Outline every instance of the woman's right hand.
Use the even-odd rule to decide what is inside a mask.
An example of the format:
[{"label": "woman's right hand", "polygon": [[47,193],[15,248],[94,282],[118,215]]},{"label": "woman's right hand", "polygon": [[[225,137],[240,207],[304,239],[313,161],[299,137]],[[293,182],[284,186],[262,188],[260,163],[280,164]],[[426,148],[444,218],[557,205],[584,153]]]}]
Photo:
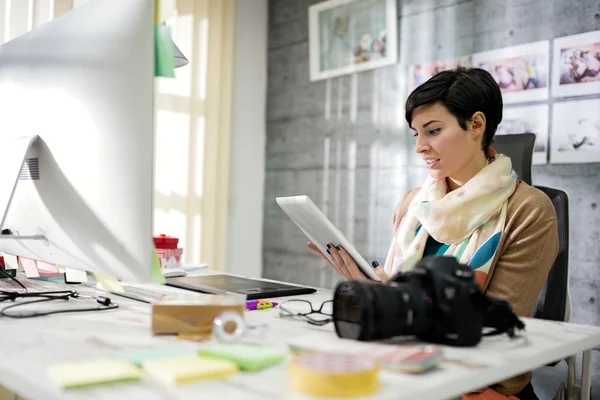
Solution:
[{"label": "woman's right hand", "polygon": [[[332,263],[319,249],[313,242],[308,242],[307,247],[319,254],[322,258],[340,274],[350,280],[362,280],[373,281],[362,272],[354,260],[346,251],[342,246],[337,246],[330,244],[328,250],[330,253],[334,262]],[[386,282],[389,278],[380,265],[377,262],[373,262],[375,272],[383,282]]]}]

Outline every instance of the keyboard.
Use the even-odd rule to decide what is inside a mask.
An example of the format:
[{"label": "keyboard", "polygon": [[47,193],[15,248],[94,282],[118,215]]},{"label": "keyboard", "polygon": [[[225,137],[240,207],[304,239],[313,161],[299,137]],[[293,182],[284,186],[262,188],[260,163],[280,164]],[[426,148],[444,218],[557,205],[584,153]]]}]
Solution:
[{"label": "keyboard", "polygon": [[[203,294],[183,289],[171,287],[156,283],[142,283],[120,282],[125,292],[124,293],[112,292],[113,294],[148,303],[153,303],[157,301],[162,297],[168,295],[204,296]],[[102,289],[101,285],[99,288]]]}]

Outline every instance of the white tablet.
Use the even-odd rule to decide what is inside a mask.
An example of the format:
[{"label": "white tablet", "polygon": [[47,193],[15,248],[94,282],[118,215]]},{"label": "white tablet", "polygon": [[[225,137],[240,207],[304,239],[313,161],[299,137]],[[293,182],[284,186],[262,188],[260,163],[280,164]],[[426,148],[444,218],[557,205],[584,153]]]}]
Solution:
[{"label": "white tablet", "polygon": [[336,245],[341,245],[355,261],[363,273],[368,277],[379,282],[380,280],[370,265],[358,252],[348,240],[329,220],[313,202],[308,196],[293,196],[291,197],[279,197],[275,199],[283,210],[331,262],[333,262],[332,258],[327,252],[327,244],[332,243]]}]

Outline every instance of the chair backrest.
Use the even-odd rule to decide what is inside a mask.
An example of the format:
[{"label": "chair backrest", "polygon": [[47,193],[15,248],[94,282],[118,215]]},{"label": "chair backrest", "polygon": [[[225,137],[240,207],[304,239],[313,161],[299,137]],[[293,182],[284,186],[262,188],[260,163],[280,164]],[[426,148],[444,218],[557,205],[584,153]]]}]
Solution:
[{"label": "chair backrest", "polygon": [[521,134],[516,134],[500,135],[494,136],[494,142],[491,146],[496,152],[504,154],[511,158],[513,168],[521,180],[532,186],[532,160],[536,136],[532,133],[523,133]]},{"label": "chair backrest", "polygon": [[567,321],[570,317],[569,272],[568,258],[569,252],[569,214],[568,197],[566,193],[561,190],[540,186],[535,187],[544,192],[551,200],[556,211],[557,219],[559,242],[559,250],[558,255],[550,271],[546,282],[537,302],[534,317],[537,318],[558,321]]}]

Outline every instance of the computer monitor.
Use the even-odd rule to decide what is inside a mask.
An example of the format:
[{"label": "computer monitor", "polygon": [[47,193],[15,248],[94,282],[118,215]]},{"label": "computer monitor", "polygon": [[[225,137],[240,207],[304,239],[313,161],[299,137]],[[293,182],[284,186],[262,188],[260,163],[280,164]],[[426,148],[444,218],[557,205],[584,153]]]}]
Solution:
[{"label": "computer monitor", "polygon": [[[153,115],[154,71],[153,0],[93,0],[64,15],[7,43],[0,47],[0,152],[0,207],[1,228],[10,230],[14,236],[1,235],[0,250],[6,253],[89,271],[109,274],[129,281],[150,281],[152,274],[153,240]],[[30,143],[24,164],[22,153]],[[16,169],[18,177],[9,173]]]}]

